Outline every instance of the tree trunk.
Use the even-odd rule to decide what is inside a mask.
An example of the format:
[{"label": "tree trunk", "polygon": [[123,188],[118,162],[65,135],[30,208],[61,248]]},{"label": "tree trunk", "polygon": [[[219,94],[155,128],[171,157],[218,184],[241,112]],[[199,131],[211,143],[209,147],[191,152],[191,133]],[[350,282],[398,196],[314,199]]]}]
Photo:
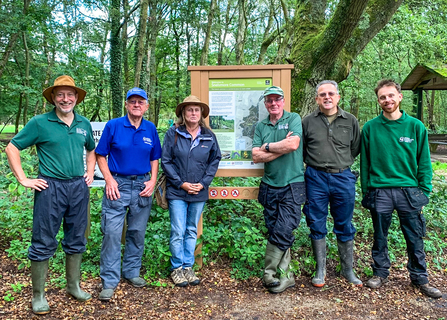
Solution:
[{"label": "tree trunk", "polygon": [[211,36],[211,29],[214,17],[216,5],[217,5],[217,0],[211,0],[209,12],[207,25],[206,34],[203,47],[201,56],[200,65],[207,65],[208,63],[208,57],[209,47]]},{"label": "tree trunk", "polygon": [[[29,82],[30,76],[30,55],[25,32],[22,32],[23,46],[24,46],[25,54],[25,78],[24,85],[28,90],[30,87],[30,80]],[[28,93],[24,93],[25,97],[25,103],[23,109],[23,125],[25,126],[27,123],[28,118],[27,117],[29,102],[29,97]]]},{"label": "tree trunk", "polygon": [[[175,47],[174,49],[175,55],[176,73],[175,78],[176,76],[175,82],[176,80],[176,88],[180,88],[180,82],[182,74],[181,73],[181,64],[180,60],[181,50],[181,33],[178,32],[177,27],[175,24],[175,21],[172,21],[172,30],[175,41]],[[180,93],[178,90],[175,94],[175,101],[178,105],[180,101]]]},{"label": "tree trunk", "polygon": [[15,124],[15,134],[17,134],[19,130],[18,130],[20,122],[20,117],[22,109],[23,95],[23,93],[21,93],[19,99],[19,103],[18,110],[16,115]]},{"label": "tree trunk", "polygon": [[245,4],[245,0],[238,0],[238,10],[239,14],[238,19],[238,26],[236,38],[236,44],[235,48],[236,58],[236,64],[241,65],[245,64],[244,63],[244,49],[246,29],[246,14],[245,10],[246,6]]},{"label": "tree trunk", "polygon": [[270,8],[270,10],[266,28],[265,29],[263,39],[260,50],[257,63],[259,64],[263,64],[265,56],[267,50],[270,45],[276,38],[278,34],[277,32],[275,33],[270,34],[270,31],[272,27],[274,19],[275,11],[275,7],[274,7],[271,2],[269,10]]},{"label": "tree trunk", "polygon": [[139,22],[138,43],[136,55],[135,75],[134,78],[134,87],[139,87],[143,60],[145,54],[144,50],[145,46],[146,32],[148,13],[149,0],[142,0],[141,5],[141,10]]},{"label": "tree trunk", "polygon": [[120,7],[120,0],[111,0],[110,16],[111,22],[110,58],[111,62],[110,73],[110,84],[112,99],[112,110],[113,118],[121,117],[123,108],[122,76],[121,71],[122,51],[122,47],[120,35],[120,22],[121,18]]},{"label": "tree trunk", "polygon": [[129,4],[128,0],[123,0],[123,7],[125,19],[122,26],[122,37],[121,35],[122,42],[123,64],[123,92],[127,92],[130,88],[129,82],[130,80],[130,73],[128,51],[127,47],[128,41],[128,22],[129,8]]},{"label": "tree trunk", "polygon": [[226,38],[228,33],[228,29],[230,25],[232,18],[230,18],[230,13],[232,0],[228,0],[228,2],[225,17],[225,22],[222,24],[226,27],[223,28],[223,34],[220,38],[219,48],[218,51],[217,64],[219,65],[223,65],[223,53],[225,46]]},{"label": "tree trunk", "polygon": [[[298,2],[295,12],[293,28],[289,29],[290,38],[293,39],[290,56],[285,58],[296,66],[292,74],[292,110],[299,112],[304,116],[313,111],[316,106],[314,95],[316,84],[322,80],[329,79],[339,82],[345,79],[349,73],[353,63],[353,59],[363,50],[366,45],[386,24],[400,5],[403,0],[340,0],[331,19],[327,25],[324,19],[327,4],[326,0],[319,0],[309,1],[303,0]],[[364,22],[361,27],[357,27],[364,16],[369,16],[369,20]]]},{"label": "tree trunk", "polygon": [[156,112],[155,111],[156,79],[156,74],[157,70],[155,50],[156,50],[156,41],[158,33],[159,28],[159,24],[157,14],[157,0],[151,0],[149,3],[150,18],[149,19],[149,29],[147,43],[148,41],[147,64],[147,68],[146,72],[148,76],[148,80],[146,90],[148,94],[149,104],[149,111],[148,118],[155,124],[154,120]]},{"label": "tree trunk", "polygon": [[0,79],[6,67],[10,55],[13,50],[19,35],[19,32],[12,34],[12,36],[10,37],[1,61],[0,62]]}]

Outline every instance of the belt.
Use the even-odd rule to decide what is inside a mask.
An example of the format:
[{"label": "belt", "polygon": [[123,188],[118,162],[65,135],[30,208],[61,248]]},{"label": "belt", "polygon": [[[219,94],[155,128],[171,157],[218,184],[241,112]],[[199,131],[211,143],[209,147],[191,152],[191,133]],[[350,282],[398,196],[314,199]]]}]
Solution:
[{"label": "belt", "polygon": [[130,180],[137,180],[145,177],[149,174],[148,173],[141,175],[123,175],[116,173],[111,172],[112,176],[113,176]]},{"label": "belt", "polygon": [[347,167],[339,169],[330,168],[318,167],[310,166],[316,170],[321,171],[328,173],[341,173],[347,169],[349,169],[349,167]]}]

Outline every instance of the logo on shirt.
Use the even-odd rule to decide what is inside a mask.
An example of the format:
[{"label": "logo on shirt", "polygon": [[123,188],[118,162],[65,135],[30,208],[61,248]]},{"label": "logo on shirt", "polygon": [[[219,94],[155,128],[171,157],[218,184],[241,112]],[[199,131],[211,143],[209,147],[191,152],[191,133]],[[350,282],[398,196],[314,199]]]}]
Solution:
[{"label": "logo on shirt", "polygon": [[286,124],[279,124],[278,126],[278,130],[288,130],[289,126],[287,122]]},{"label": "logo on shirt", "polygon": [[415,140],[414,139],[407,137],[400,137],[399,140],[399,142],[407,143],[411,143]]},{"label": "logo on shirt", "polygon": [[152,145],[152,140],[151,139],[147,137],[143,137],[143,142],[146,144]]},{"label": "logo on shirt", "polygon": [[81,134],[86,137],[87,135],[87,131],[81,128],[76,128],[76,132],[77,134]]}]

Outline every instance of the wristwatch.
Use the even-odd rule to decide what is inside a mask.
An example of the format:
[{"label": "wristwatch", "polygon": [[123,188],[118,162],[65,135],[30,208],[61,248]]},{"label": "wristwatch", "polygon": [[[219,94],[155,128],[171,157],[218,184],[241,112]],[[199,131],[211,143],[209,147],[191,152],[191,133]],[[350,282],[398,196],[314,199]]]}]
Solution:
[{"label": "wristwatch", "polygon": [[265,150],[268,152],[270,152],[269,147],[269,143],[267,143],[265,147]]}]

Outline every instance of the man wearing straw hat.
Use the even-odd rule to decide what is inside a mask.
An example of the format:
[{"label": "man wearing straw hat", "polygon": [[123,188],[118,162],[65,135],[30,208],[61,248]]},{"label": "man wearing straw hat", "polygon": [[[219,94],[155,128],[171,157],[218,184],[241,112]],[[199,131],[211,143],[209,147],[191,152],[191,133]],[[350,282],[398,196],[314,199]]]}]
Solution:
[{"label": "man wearing straw hat", "polygon": [[[92,296],[80,289],[80,266],[86,243],[85,232],[87,225],[87,210],[89,198],[88,186],[93,180],[95,161],[95,144],[90,123],[87,119],[74,112],[76,104],[82,102],[86,95],[86,91],[75,86],[74,80],[70,76],[63,75],[56,79],[53,86],[46,89],[43,94],[47,101],[55,106],[52,111],[32,118],[27,124],[11,141],[5,149],[11,169],[20,184],[25,187],[35,189],[35,194],[33,216],[33,231],[31,243],[28,253],[28,257],[31,261],[31,271],[33,291],[32,309],[35,314],[46,314],[51,311],[45,296],[45,282],[48,271],[49,258],[53,256],[58,246],[56,238],[63,218],[64,222],[64,237],[61,243],[66,256],[67,292],[79,301],[88,301]],[[37,179],[31,179],[26,176],[22,167],[20,157],[20,151],[32,145],[36,146],[39,163],[39,174]],[[87,172],[85,174],[83,155],[85,147],[86,153]]]}]

